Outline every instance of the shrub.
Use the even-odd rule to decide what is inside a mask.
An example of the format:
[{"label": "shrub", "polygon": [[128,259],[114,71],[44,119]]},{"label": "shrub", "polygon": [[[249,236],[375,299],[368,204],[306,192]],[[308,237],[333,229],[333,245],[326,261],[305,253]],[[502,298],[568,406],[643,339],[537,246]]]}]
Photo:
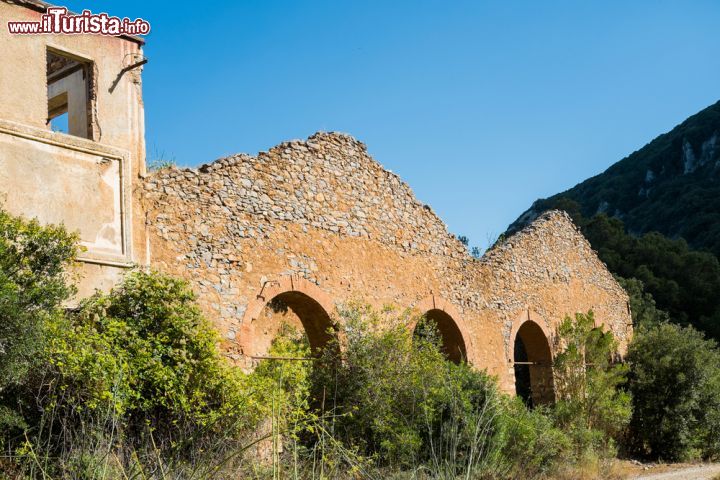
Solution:
[{"label": "shrub", "polygon": [[559,465],[569,463],[572,451],[571,440],[567,434],[555,426],[552,413],[549,409],[541,407],[529,410],[520,397],[506,397],[503,409],[504,443],[502,452],[510,474],[510,478],[542,478],[555,472]]},{"label": "shrub", "polygon": [[[220,357],[216,344],[219,340],[216,333],[202,316],[195,301],[195,297],[186,282],[163,274],[139,272],[128,274],[122,284],[106,295],[98,294],[86,301],[76,319],[78,328],[93,338],[98,334],[100,345],[95,350],[107,352],[115,357],[115,365],[104,370],[116,378],[113,383],[123,382],[121,410],[127,412],[131,419],[176,425],[187,422],[204,427],[212,424],[230,412],[225,411],[237,400],[231,387],[237,382],[229,368]],[[61,373],[72,378],[81,371],[68,369],[66,364]],[[106,392],[100,392],[100,397],[107,397]]]},{"label": "shrub", "polygon": [[282,325],[267,354],[278,359],[263,359],[248,377],[247,385],[257,402],[265,407],[264,413],[273,423],[274,431],[292,441],[297,441],[300,434],[314,418],[310,411],[310,396],[312,363],[301,359],[312,358],[310,345],[307,337],[290,326]]},{"label": "shrub", "polygon": [[577,313],[573,320],[568,315],[558,327],[558,342],[561,349],[554,359],[554,368],[557,402],[554,408],[554,415],[560,427],[570,434],[578,456],[595,453],[606,454],[613,453],[616,442],[623,434],[631,416],[631,396],[619,387],[625,384],[628,366],[615,362],[617,343],[611,332],[604,332],[599,328],[595,328],[593,311],[586,314]]},{"label": "shrub", "polygon": [[67,281],[66,268],[71,265],[77,252],[77,236],[69,233],[61,226],[42,226],[37,222],[12,216],[0,209],[0,431],[9,435],[8,427],[17,427],[26,423],[21,411],[30,408],[26,394],[29,375],[42,365],[40,356],[44,343],[44,327],[47,320],[61,314],[60,305],[74,294],[74,289]]},{"label": "shrub", "polygon": [[406,326],[412,319],[409,313],[388,309],[378,312],[365,305],[354,303],[338,309],[343,320],[340,335],[344,349],[328,348],[314,373],[314,395],[321,408],[332,411],[334,418],[333,432],[343,444],[375,459],[381,465],[406,468],[421,464],[429,465],[433,472],[455,475],[459,472],[482,468],[486,471],[497,468],[500,448],[499,396],[493,378],[464,364],[456,365],[446,359],[441,352],[438,335],[431,325],[421,325],[422,335],[413,336]]},{"label": "shrub", "polygon": [[665,323],[653,328],[639,330],[629,348],[628,359],[631,369],[629,386],[634,398],[634,410],[631,425],[631,447],[636,453],[666,460],[686,460],[698,457],[707,459],[716,458],[720,455],[720,369],[720,353],[715,342],[704,338],[703,334],[690,327],[683,328],[673,324]]},{"label": "shrub", "polygon": [[[184,463],[212,449],[220,460],[232,449],[240,450],[243,438],[249,436],[257,422],[270,412],[255,393],[248,377],[221,358],[216,346],[218,338],[199,312],[194,296],[185,282],[159,273],[133,272],[117,287],[107,294],[99,293],[84,302],[78,311],[51,324],[53,334],[46,353],[51,368],[46,375],[41,398],[44,415],[38,422],[37,433],[30,439],[36,448],[41,444],[44,450],[67,460],[80,458],[85,465],[99,442],[106,453],[127,450],[139,465],[166,463]],[[86,440],[97,436],[98,442],[88,445]],[[70,442],[74,451],[63,452],[56,449],[67,449]],[[105,469],[107,457],[98,461]]]}]

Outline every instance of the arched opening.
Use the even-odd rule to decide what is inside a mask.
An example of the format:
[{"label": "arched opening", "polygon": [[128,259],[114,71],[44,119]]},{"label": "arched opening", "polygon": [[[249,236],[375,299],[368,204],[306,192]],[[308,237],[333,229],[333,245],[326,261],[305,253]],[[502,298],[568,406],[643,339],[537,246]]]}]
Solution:
[{"label": "arched opening", "polygon": [[257,317],[253,321],[253,334],[250,340],[252,344],[251,352],[252,356],[263,356],[267,354],[274,340],[287,326],[300,336],[305,335],[313,353],[318,353],[333,337],[333,323],[326,309],[319,303],[308,295],[299,291],[286,291],[271,298],[264,306]]},{"label": "arched opening", "polygon": [[[442,351],[448,359],[455,363],[459,363],[462,361],[467,361],[467,352],[465,342],[461,332],[456,323],[450,315],[444,311],[439,309],[431,309],[425,313],[425,321],[436,328],[442,342]],[[421,324],[415,325],[414,335],[421,335],[422,333],[419,328]]]},{"label": "arched opening", "polygon": [[549,342],[541,327],[533,321],[529,320],[522,324],[516,334],[513,347],[514,351],[514,366],[516,394],[524,400],[528,406],[532,407],[537,405],[550,404],[554,402],[554,391],[552,367],[552,357]]}]

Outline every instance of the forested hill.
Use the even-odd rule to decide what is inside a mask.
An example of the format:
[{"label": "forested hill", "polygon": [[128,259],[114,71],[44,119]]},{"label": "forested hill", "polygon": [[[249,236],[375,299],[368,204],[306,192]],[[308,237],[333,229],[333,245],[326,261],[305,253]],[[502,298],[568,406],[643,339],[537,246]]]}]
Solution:
[{"label": "forested hill", "polygon": [[587,180],[567,191],[546,199],[538,200],[510,226],[506,235],[517,231],[545,210],[557,208],[568,212],[613,274],[617,276],[630,295],[633,318],[636,325],[657,323],[667,319],[683,325],[690,324],[720,342],[720,219],[720,101],[688,119],[668,133],[661,135],[641,149],[613,165],[603,173]]},{"label": "forested hill", "polygon": [[657,231],[671,238],[684,238],[692,248],[709,250],[720,257],[720,101],[692,116],[669,132],[661,135],[639,150],[613,165],[604,172],[550,198],[538,200],[509,227],[508,233],[513,233],[529,223],[545,210],[557,207],[564,197],[578,203],[582,216],[589,218],[600,212],[623,221],[628,232],[636,236],[651,231]]}]

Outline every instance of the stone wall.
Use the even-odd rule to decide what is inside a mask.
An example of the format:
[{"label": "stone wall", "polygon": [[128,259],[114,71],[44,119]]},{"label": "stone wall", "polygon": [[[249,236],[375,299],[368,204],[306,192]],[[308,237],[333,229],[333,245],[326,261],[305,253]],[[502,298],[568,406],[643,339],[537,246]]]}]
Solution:
[{"label": "stone wall", "polygon": [[[594,309],[597,319],[619,337],[623,350],[632,332],[627,297],[564,212],[550,212],[479,259],[473,259],[429,207],[419,202],[405,183],[371,159],[364,144],[342,133],[317,133],[305,141],[286,142],[256,156],[234,155],[193,170],[168,168],[147,177],[141,199],[148,218],[152,267],[190,279],[204,310],[224,336],[223,348],[229,358],[247,366],[249,356],[263,353],[277,328],[278,320],[265,320],[290,313],[299,318],[295,323],[311,332],[320,328],[312,322],[333,312],[335,304],[359,297],[377,306],[388,304],[410,306],[450,324],[460,332],[468,360],[498,376],[504,389],[511,391],[514,385],[513,346],[519,327],[528,320],[535,322],[551,344],[554,327],[566,314]],[[281,303],[268,310],[267,304],[274,298]]]}]

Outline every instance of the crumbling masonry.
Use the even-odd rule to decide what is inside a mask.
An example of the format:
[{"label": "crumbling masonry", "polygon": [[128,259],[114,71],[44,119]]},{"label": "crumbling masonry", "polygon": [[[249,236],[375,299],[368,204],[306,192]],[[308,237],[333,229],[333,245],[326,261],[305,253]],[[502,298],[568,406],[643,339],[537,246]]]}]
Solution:
[{"label": "crumbling masonry", "polygon": [[[358,297],[378,307],[387,304],[414,308],[436,320],[451,359],[463,358],[497,376],[505,390],[514,391],[515,341],[519,331],[536,390],[552,386],[547,372],[554,328],[565,315],[592,309],[599,323],[613,331],[624,348],[632,330],[627,297],[565,213],[551,212],[479,259],[473,259],[430,208],[417,201],[409,187],[394,174],[385,170],[369,156],[364,144],[342,133],[317,133],[305,141],[286,142],[256,156],[236,155],[193,170],[164,169],[145,179],[143,198],[152,249],[151,264],[156,268],[190,279],[209,318],[214,319],[224,338],[223,348],[229,357],[247,367],[253,357],[264,355],[281,321],[294,322],[308,333],[312,345],[322,344],[337,304]],[[288,312],[280,315],[265,306],[276,297],[289,306]]]},{"label": "crumbling masonry", "polygon": [[[189,280],[205,313],[221,332],[223,353],[240,367],[251,368],[256,358],[265,354],[281,323],[289,322],[305,332],[314,348],[323,346],[336,319],[336,305],[359,298],[378,307],[387,304],[412,308],[436,321],[449,359],[465,360],[496,375],[505,391],[516,391],[534,403],[553,400],[551,365],[554,329],[565,315],[593,309],[598,325],[615,333],[624,351],[632,332],[627,296],[565,214],[550,212],[479,259],[473,259],[429,207],[417,201],[408,186],[373,160],[362,143],[344,134],[319,133],[304,141],[287,142],[255,156],[236,155],[193,170],[169,168],[147,175],[145,164],[144,119],[142,92],[143,40],[132,36],[108,37],[85,35],[13,35],[0,27],[0,202],[7,211],[49,223],[61,223],[79,233],[83,251],[79,259],[80,297],[113,287],[133,266],[151,267]],[[48,5],[38,0],[0,0],[0,19],[37,21]]]}]

